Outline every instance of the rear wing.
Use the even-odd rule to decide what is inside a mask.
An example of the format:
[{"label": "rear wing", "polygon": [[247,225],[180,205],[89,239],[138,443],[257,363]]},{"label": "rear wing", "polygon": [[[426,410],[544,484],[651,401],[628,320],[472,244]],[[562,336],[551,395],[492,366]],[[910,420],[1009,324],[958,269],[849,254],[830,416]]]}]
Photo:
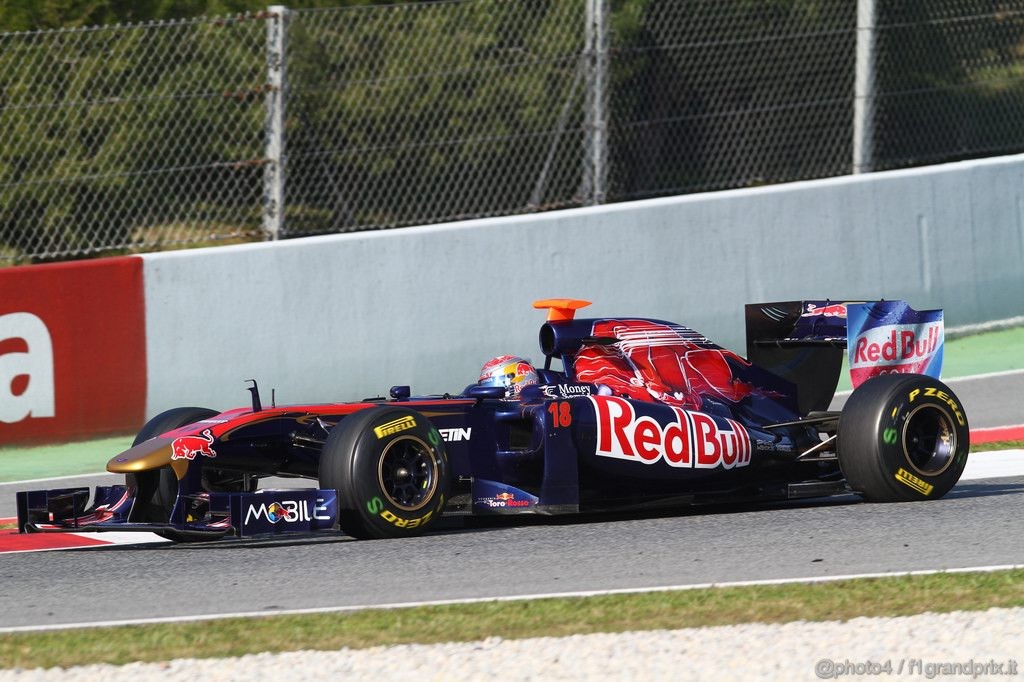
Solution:
[{"label": "rear wing", "polygon": [[803,413],[827,409],[837,386],[842,365],[843,350],[848,352],[852,386],[856,387],[871,377],[886,373],[916,373],[939,377],[943,354],[944,331],[942,310],[916,311],[904,301],[855,301],[807,300],[746,305],[747,357],[754,363],[796,384],[800,409]]}]

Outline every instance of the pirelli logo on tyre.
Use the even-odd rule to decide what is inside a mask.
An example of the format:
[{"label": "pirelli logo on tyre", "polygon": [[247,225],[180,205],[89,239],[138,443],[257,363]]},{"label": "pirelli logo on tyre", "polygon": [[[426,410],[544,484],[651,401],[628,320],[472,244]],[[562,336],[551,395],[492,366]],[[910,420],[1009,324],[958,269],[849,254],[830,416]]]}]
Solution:
[{"label": "pirelli logo on tyre", "polygon": [[404,416],[385,423],[374,428],[374,433],[378,439],[382,439],[386,436],[416,427],[415,419],[411,416]]},{"label": "pirelli logo on tyre", "polygon": [[899,468],[895,475],[896,480],[921,493],[926,496],[930,495],[934,488],[934,486],[908,472],[904,468]]}]

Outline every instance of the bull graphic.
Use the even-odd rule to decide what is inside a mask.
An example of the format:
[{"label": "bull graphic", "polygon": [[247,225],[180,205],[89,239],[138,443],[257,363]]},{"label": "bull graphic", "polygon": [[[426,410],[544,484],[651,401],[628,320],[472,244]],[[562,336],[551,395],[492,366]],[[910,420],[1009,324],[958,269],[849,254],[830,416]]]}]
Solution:
[{"label": "bull graphic", "polygon": [[172,460],[183,459],[193,460],[197,454],[212,458],[216,457],[216,453],[211,447],[214,440],[210,429],[205,429],[200,436],[184,436],[176,438],[172,444]]},{"label": "bull graphic", "polygon": [[807,311],[802,314],[801,317],[823,316],[828,317],[840,317],[845,318],[847,314],[846,304],[835,304],[818,307],[814,304],[807,304]]}]

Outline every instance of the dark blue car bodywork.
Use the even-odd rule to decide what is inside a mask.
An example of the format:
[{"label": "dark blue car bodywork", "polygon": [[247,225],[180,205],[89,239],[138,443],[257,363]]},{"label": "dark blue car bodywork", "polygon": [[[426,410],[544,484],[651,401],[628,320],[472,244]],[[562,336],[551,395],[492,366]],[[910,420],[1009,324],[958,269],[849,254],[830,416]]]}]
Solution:
[{"label": "dark blue car bodywork", "polygon": [[[125,486],[19,492],[19,529],[23,532],[157,530],[189,537],[243,537],[336,529],[339,511],[352,504],[327,487],[257,491],[256,480],[273,476],[317,478],[320,449],[333,428],[358,411],[399,406],[416,412],[437,430],[450,466],[451,498],[441,503],[448,513],[497,514],[556,514],[740,499],[763,500],[821,496],[849,491],[833,445],[840,413],[826,411],[836,388],[846,341],[846,315],[806,313],[836,308],[826,300],[747,305],[747,358],[725,350],[690,329],[672,323],[641,318],[573,319],[572,313],[551,316],[541,327],[540,344],[545,360],[539,384],[525,387],[514,401],[492,387],[471,386],[459,395],[410,396],[409,387],[393,386],[390,399],[343,404],[260,407],[227,411],[143,442],[111,460],[108,469],[128,474]],[[153,491],[168,477],[174,488],[163,516],[144,511],[141,500],[157,499]],[[158,480],[157,469],[176,474]],[[580,374],[606,380],[585,382]]]}]

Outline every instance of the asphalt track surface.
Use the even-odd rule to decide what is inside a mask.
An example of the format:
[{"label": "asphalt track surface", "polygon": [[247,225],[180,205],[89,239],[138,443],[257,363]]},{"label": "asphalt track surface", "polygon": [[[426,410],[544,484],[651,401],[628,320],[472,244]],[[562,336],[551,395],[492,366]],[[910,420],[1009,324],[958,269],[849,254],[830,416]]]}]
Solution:
[{"label": "asphalt track surface", "polygon": [[899,504],[868,504],[850,495],[811,503],[738,508],[704,508],[666,517],[622,516],[510,523],[503,520],[451,528],[413,539],[359,542],[341,536],[288,540],[118,546],[0,556],[0,600],[5,606],[4,627],[40,626],[103,621],[388,604],[442,600],[853,574],[1024,564],[1024,476],[963,482],[941,501]]},{"label": "asphalt track surface", "polygon": [[[623,515],[560,519],[446,520],[446,527],[423,537],[390,541],[357,542],[339,535],[274,541],[227,541],[189,545],[167,543],[0,555],[0,601],[5,607],[4,628],[124,620],[392,604],[414,602],[824,576],[1024,564],[1024,474],[1008,477],[963,481],[941,501],[884,505],[864,503],[852,495],[808,502],[739,507],[702,507],[667,516]],[[963,400],[972,427],[1024,423],[1018,396],[1024,395],[1024,372],[950,383]],[[0,484],[0,517],[13,515],[13,491],[26,485]],[[73,478],[28,487],[51,487],[80,484]]]}]

